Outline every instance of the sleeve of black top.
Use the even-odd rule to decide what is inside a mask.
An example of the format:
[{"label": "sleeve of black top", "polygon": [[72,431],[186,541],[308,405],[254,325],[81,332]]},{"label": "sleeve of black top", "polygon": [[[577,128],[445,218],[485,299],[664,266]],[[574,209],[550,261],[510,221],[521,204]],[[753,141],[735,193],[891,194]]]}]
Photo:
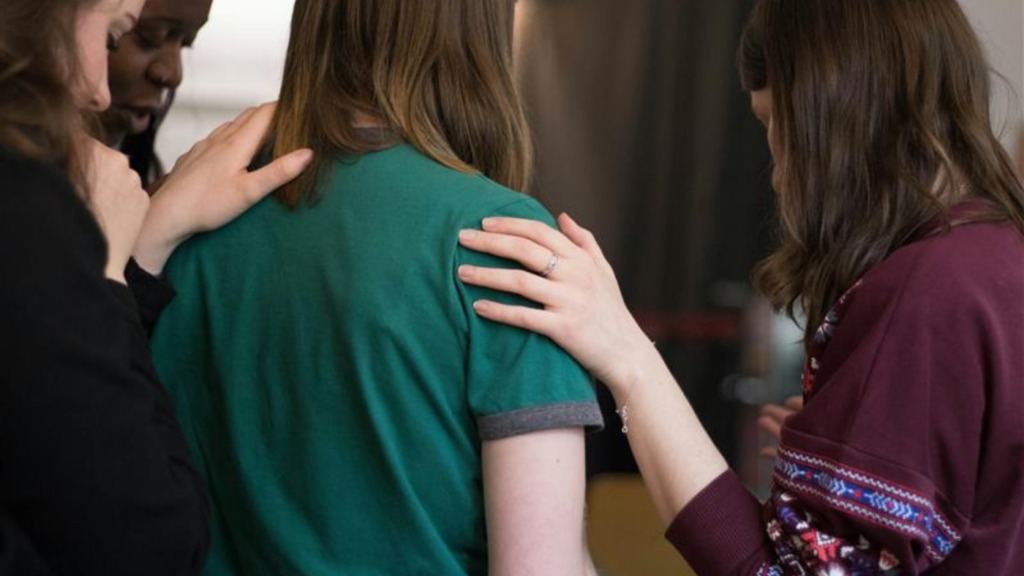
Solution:
[{"label": "sleeve of black top", "polygon": [[197,574],[201,571],[208,545],[207,511],[201,483],[192,466],[167,393],[156,380],[136,302],[127,287],[103,278],[106,248],[97,225],[64,178],[52,170],[0,158],[0,261],[6,269],[0,284],[0,328],[5,342],[3,380],[0,390],[0,504],[56,574],[119,576],[145,574],[149,576]]},{"label": "sleeve of black top", "polygon": [[161,279],[154,276],[145,270],[132,259],[126,268],[125,277],[137,304],[140,320],[147,336],[151,334],[160,313],[173,299],[176,295],[176,291]]},{"label": "sleeve of black top", "polygon": [[25,534],[18,522],[8,513],[0,508],[0,574],[6,575],[29,576],[53,576],[53,572],[49,568],[35,547]]}]

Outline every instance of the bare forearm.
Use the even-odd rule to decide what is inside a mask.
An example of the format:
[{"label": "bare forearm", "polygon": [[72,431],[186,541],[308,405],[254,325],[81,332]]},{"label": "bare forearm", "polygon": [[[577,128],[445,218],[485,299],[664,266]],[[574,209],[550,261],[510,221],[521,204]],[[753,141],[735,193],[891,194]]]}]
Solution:
[{"label": "bare forearm", "polygon": [[598,379],[610,388],[620,407],[626,403],[629,415],[629,440],[660,514],[668,522],[702,490],[728,469],[726,463],[706,433],[667,367],[626,307],[613,272],[592,235],[565,215],[559,218],[563,233],[537,222],[511,218],[490,218],[483,222],[484,232],[466,230],[460,236],[460,243],[470,249],[517,261],[530,270],[542,270],[554,253],[557,272],[539,275],[520,271],[461,266],[459,270],[460,279],[470,284],[514,293],[544,305],[544,310],[477,300],[474,307],[479,316],[546,335],[571,354]]},{"label": "bare forearm", "polygon": [[163,198],[158,195],[154,199],[150,210],[136,243],[133,256],[138,264],[145,270],[154,275],[160,275],[167,261],[178,246],[189,238],[190,234],[181,223],[188,220],[184,217],[174,214],[175,208],[172,203],[164,202]]},{"label": "bare forearm", "polygon": [[629,381],[608,383],[620,407],[626,402],[628,413],[628,437],[631,447],[659,513],[666,523],[670,523],[687,504],[716,478],[728,469],[727,464],[701,424],[681,389],[662,359],[652,346],[647,354],[637,360]]}]

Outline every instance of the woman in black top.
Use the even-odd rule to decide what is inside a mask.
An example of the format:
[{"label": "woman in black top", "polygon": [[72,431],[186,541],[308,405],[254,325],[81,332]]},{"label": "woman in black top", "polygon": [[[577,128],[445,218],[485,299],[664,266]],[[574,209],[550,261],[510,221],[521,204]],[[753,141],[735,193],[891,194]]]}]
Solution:
[{"label": "woman in black top", "polygon": [[173,249],[190,234],[220,226],[302,171],[309,159],[308,150],[251,175],[245,169],[259,144],[273,111],[270,105],[251,110],[216,131],[181,159],[159,194],[150,201],[124,157],[85,137],[83,110],[102,111],[110,102],[106,81],[106,53],[135,23],[143,0],[4,0],[4,17],[0,21],[0,260],[4,267],[0,287],[0,574],[148,575],[193,574],[200,572],[208,543],[204,498],[166,394],[155,378],[149,356],[145,328],[174,293],[154,278]]}]

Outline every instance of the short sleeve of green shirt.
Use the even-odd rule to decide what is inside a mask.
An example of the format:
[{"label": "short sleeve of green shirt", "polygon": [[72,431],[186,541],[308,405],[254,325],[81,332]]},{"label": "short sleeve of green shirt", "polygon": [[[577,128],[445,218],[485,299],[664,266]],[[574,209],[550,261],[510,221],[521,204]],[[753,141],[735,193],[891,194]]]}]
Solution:
[{"label": "short sleeve of green shirt", "polygon": [[[547,429],[582,427],[593,430],[603,427],[603,420],[597,404],[591,378],[575,360],[547,337],[490,321],[478,316],[472,308],[474,302],[481,299],[530,306],[536,305],[516,296],[464,284],[456,278],[456,286],[468,326],[467,374],[469,407],[477,420],[480,437],[484,441],[495,440]],[[505,216],[538,220],[554,227],[554,218],[533,199],[525,197],[511,204],[501,207],[480,216]],[[464,264],[486,267],[503,268],[518,267],[515,263],[458,247],[455,258],[455,269]],[[480,220],[465,223],[466,228],[479,228]]]}]

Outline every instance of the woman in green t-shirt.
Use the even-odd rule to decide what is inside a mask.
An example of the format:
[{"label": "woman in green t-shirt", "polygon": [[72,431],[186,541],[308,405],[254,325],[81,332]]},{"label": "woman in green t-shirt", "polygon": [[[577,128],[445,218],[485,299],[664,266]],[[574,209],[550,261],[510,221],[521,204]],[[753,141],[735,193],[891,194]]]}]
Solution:
[{"label": "woman in green t-shirt", "polygon": [[214,534],[207,574],[583,574],[591,570],[583,542],[584,428],[602,424],[588,375],[546,337],[479,319],[471,307],[474,300],[501,296],[457,282],[460,265],[512,265],[459,248],[457,231],[495,213],[554,223],[539,203],[517,192],[530,180],[529,135],[511,71],[514,0],[298,0],[282,90],[274,127],[276,156],[307,146],[317,152],[309,176],[260,204],[233,225],[185,244],[167,265],[166,275],[181,294],[163,315],[152,340],[158,370],[172,390],[198,466],[210,489]]}]

